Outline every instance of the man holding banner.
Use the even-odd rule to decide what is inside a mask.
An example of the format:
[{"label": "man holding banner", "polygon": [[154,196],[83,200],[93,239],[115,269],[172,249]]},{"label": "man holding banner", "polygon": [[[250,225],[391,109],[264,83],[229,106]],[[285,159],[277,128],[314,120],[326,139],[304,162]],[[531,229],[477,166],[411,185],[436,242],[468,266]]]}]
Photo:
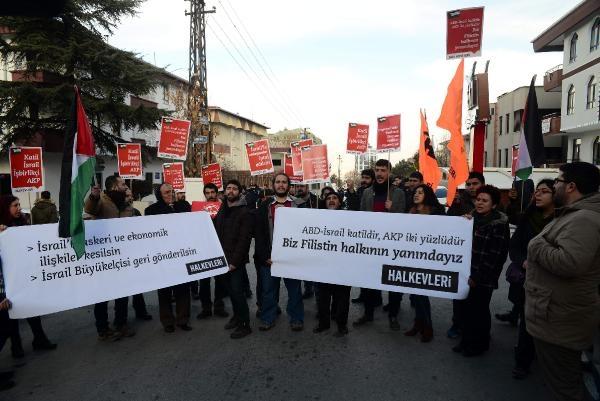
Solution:
[{"label": "man holding banner", "polygon": [[[200,280],[197,298],[201,299],[202,311],[196,317],[200,320],[205,319],[213,315],[213,306],[211,286],[211,278],[210,277]],[[227,317],[230,315],[226,312],[223,300],[225,296],[225,291],[221,283],[215,280],[214,313],[216,315],[220,317]],[[204,185],[203,192],[207,202],[219,202],[217,194],[219,190],[216,184],[211,182]],[[216,217],[216,215],[211,217]]]},{"label": "man holding banner", "polygon": [[[105,181],[105,192],[101,194],[98,186],[93,187],[87,200],[84,208],[85,212],[91,215],[96,219],[105,219],[127,217],[134,217],[133,208],[127,206],[126,199],[126,191],[128,188],[124,180],[120,177],[113,175],[107,177]],[[95,304],[94,313],[99,340],[117,340],[123,337],[132,337],[136,333],[127,326],[127,320],[128,296],[114,300],[115,306],[114,305],[115,314],[114,319],[115,327],[115,331],[111,330],[108,323],[108,301]]]},{"label": "man holding banner", "polygon": [[[405,213],[405,197],[404,192],[400,189],[391,185],[390,180],[391,163],[387,160],[381,159],[375,163],[375,181],[371,187],[365,189],[361,201],[361,211],[396,213]],[[374,310],[376,302],[381,296],[380,290],[368,289],[363,289],[364,301],[364,315],[352,324],[356,327],[362,326],[373,321]],[[389,306],[388,315],[390,323],[390,329],[399,331],[400,327],[397,317],[399,311],[402,294],[390,291],[389,296]]]},{"label": "man holding banner", "polygon": [[[158,289],[158,294],[160,321],[163,325],[165,332],[170,333],[174,332],[176,324],[181,330],[188,331],[192,330],[189,321],[191,305],[191,296],[189,283],[183,283],[172,287],[162,288]],[[186,212],[190,211],[180,203],[175,202],[173,188],[171,184],[164,183],[159,186],[155,192],[157,202],[151,205],[145,209],[145,215],[153,215]],[[176,309],[176,316],[173,315],[172,304],[172,295],[175,299]]]},{"label": "man holding banner", "polygon": [[234,315],[224,328],[229,329],[235,329],[230,336],[233,340],[248,336],[252,331],[250,327],[249,310],[244,290],[244,276],[246,265],[249,261],[248,255],[252,236],[251,217],[245,199],[241,195],[242,185],[236,180],[229,180],[225,186],[225,194],[226,198],[214,220],[215,229],[229,265],[229,272],[223,275],[215,277],[217,283],[227,288],[231,301]]},{"label": "man holding banner", "polygon": [[[319,296],[317,297],[319,325],[313,329],[313,333],[319,333],[330,329],[331,319],[335,320],[338,329],[334,336],[338,337],[342,337],[348,334],[347,322],[348,318],[351,286],[347,286],[327,283],[318,283]],[[331,210],[341,210],[342,202],[341,196],[338,193],[334,192],[328,194],[325,198],[325,208]]]},{"label": "man holding banner", "polygon": [[[277,314],[277,307],[280,282],[280,277],[272,277],[271,272],[271,255],[273,235],[273,229],[276,216],[276,210],[281,207],[297,207],[296,201],[289,196],[290,180],[286,174],[278,173],[273,177],[272,185],[275,195],[266,199],[257,210],[255,222],[255,250],[254,259],[259,275],[257,279],[261,282],[262,291],[259,295],[262,299],[260,307],[260,316],[262,323],[258,330],[267,331],[274,327]],[[304,309],[300,280],[284,278],[284,282],[288,292],[288,299],[287,310],[292,331],[303,331]]]}]

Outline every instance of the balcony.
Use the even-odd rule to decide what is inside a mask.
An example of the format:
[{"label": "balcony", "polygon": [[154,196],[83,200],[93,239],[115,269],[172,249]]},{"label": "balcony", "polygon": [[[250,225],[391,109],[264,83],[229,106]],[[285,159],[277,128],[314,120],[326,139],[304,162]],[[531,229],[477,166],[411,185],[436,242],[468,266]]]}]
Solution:
[{"label": "balcony", "polygon": [[545,73],[544,78],[544,90],[547,92],[557,92],[561,90],[562,79],[563,75],[563,66],[564,65],[560,64],[551,69]]},{"label": "balcony", "polygon": [[542,128],[542,134],[545,136],[556,135],[561,133],[561,119],[560,115],[556,114],[551,114],[543,117],[541,122]]},{"label": "balcony", "polygon": [[43,84],[56,84],[64,82],[64,78],[59,75],[55,73],[43,70],[36,71],[18,70],[11,71],[12,77],[12,82],[27,82]]}]

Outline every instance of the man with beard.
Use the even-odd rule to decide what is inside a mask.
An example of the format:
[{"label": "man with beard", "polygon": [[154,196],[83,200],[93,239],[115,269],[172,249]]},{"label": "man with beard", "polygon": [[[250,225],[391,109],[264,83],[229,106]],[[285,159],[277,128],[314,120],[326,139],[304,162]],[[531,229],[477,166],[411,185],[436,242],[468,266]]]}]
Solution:
[{"label": "man with beard", "polygon": [[[319,294],[317,298],[318,310],[318,317],[319,321],[318,326],[313,329],[313,333],[319,333],[329,329],[332,318],[337,323],[337,332],[333,335],[337,337],[342,337],[349,333],[347,326],[349,307],[349,302],[351,287],[347,286],[324,283],[317,283]],[[342,201],[338,193],[334,192],[328,194],[325,199],[325,205],[328,210],[341,210]]]},{"label": "man with beard", "polygon": [[476,208],[474,203],[477,196],[477,192],[481,187],[485,185],[485,179],[482,173],[473,171],[469,173],[468,179],[465,184],[465,190],[461,191],[459,195],[453,201],[447,212],[447,216],[463,216],[471,213]]},{"label": "man with beard", "polygon": [[[361,211],[396,213],[405,213],[405,197],[404,192],[400,189],[391,185],[390,178],[391,164],[388,160],[380,159],[375,163],[375,181],[370,188],[365,189],[361,201]],[[364,315],[352,324],[357,328],[373,321],[374,308],[377,302],[381,297],[381,291],[372,289],[364,289]],[[400,326],[397,317],[399,310],[401,294],[393,292],[389,292],[389,304],[388,317],[391,330],[399,330]]]},{"label": "man with beard", "polygon": [[295,184],[296,192],[295,196],[298,201],[298,207],[302,207],[306,208],[317,209],[318,207],[318,196],[310,192],[307,184]]},{"label": "man with beard", "polygon": [[[113,175],[107,177],[105,181],[105,190],[102,194],[98,185],[92,188],[89,196],[85,203],[84,211],[96,219],[103,219],[129,217],[134,216],[133,208],[128,205],[125,200],[127,187],[124,180],[118,176]],[[136,333],[127,326],[127,319],[128,297],[124,297],[114,300],[114,321],[115,331],[110,328],[108,322],[108,302],[97,303],[94,308],[94,313],[99,340],[117,340],[123,337],[132,337]]]},{"label": "man with beard", "polygon": [[597,166],[583,162],[573,162],[562,165],[554,184],[555,218],[529,243],[526,265],[526,279],[525,283],[526,297],[525,314],[527,329],[534,339],[537,358],[550,388],[557,400],[584,400],[581,352],[591,347],[598,329],[600,304],[598,289],[600,281],[600,173]]},{"label": "man with beard", "polygon": [[[366,169],[361,172],[360,186],[357,191],[354,188],[354,184],[352,181],[348,181],[347,186],[346,198],[347,210],[360,211],[361,198],[365,190],[371,187],[375,178],[375,173],[373,169]],[[364,291],[361,287],[359,297],[352,299],[352,303],[364,303]],[[375,302],[377,307],[382,304],[381,295]]]},{"label": "man with beard", "polygon": [[[200,320],[208,318],[213,315],[213,307],[211,285],[211,277],[200,280],[197,298],[201,299],[202,311],[196,316]],[[214,310],[214,315],[221,317],[227,317],[230,315],[226,312],[223,300],[225,296],[225,290],[222,285],[218,283],[215,278]],[[218,196],[218,188],[214,183],[209,183],[204,186],[203,192],[207,202],[214,202],[219,201]],[[194,285],[192,285],[192,292],[194,289]]]},{"label": "man with beard", "polygon": [[[453,201],[447,212],[447,216],[462,216],[469,215],[475,208],[475,200],[477,196],[477,191],[485,185],[485,179],[483,174],[479,172],[470,172],[467,180],[465,184],[465,190],[461,191],[459,195]],[[457,338],[461,335],[464,318],[463,319],[465,300],[453,300],[453,308],[452,325],[447,331],[447,337],[453,339]]]},{"label": "man with beard", "polygon": [[[160,320],[163,325],[165,332],[170,333],[175,332],[175,325],[184,331],[189,331],[193,329],[189,324],[190,311],[191,307],[191,297],[189,283],[183,283],[175,286],[158,289],[159,312]],[[186,212],[185,206],[179,202],[176,203],[172,185],[164,182],[157,188],[155,193],[157,202],[149,206],[145,210],[145,215],[155,215]],[[172,297],[175,297],[176,311],[176,316],[173,315],[172,304]]]},{"label": "man with beard", "polygon": [[346,201],[348,210],[360,211],[360,205],[361,199],[363,194],[366,189],[371,187],[375,178],[375,174],[373,169],[366,169],[361,172],[360,186],[356,191],[354,188],[354,184],[352,181],[348,181],[348,186],[346,194]]},{"label": "man with beard", "polygon": [[225,194],[226,198],[214,220],[215,228],[227,260],[229,264],[229,272],[216,277],[217,282],[227,288],[231,300],[233,311],[233,316],[224,329],[235,329],[230,336],[233,340],[244,337],[251,333],[248,304],[246,300],[244,288],[244,272],[249,261],[249,251],[252,235],[251,216],[246,204],[245,198],[241,197],[241,184],[236,180],[229,180],[225,187]]},{"label": "man with beard", "polygon": [[[296,201],[289,196],[290,179],[286,174],[278,173],[273,177],[272,184],[275,195],[266,199],[258,208],[255,217],[255,250],[254,259],[258,272],[258,279],[261,285],[261,290],[260,294],[262,301],[260,306],[261,310],[260,316],[262,323],[258,330],[267,331],[274,327],[277,314],[278,293],[281,279],[271,275],[271,256],[273,229],[276,217],[276,210],[281,207],[297,207]],[[284,282],[288,292],[288,298],[287,311],[292,331],[303,331],[304,309],[302,297],[301,284],[299,280],[284,278]]]}]

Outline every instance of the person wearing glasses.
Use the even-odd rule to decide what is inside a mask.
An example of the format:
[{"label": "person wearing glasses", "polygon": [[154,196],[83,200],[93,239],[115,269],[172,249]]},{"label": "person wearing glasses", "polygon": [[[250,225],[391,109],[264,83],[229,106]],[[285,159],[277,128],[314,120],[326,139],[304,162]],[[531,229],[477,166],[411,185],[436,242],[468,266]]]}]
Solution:
[{"label": "person wearing glasses", "polygon": [[508,298],[514,304],[517,311],[516,318],[519,324],[518,342],[515,348],[515,366],[512,372],[513,378],[518,379],[526,378],[535,355],[535,350],[532,337],[527,333],[524,315],[525,301],[525,292],[524,287],[526,270],[527,248],[529,243],[554,217],[553,187],[554,181],[550,179],[543,179],[538,183],[534,193],[534,197],[519,219],[517,226],[509,244],[509,255],[511,262],[506,271],[506,279],[510,284]]},{"label": "person wearing glasses", "polygon": [[557,400],[583,400],[584,396],[581,360],[581,352],[591,347],[600,322],[600,298],[599,293],[600,275],[600,172],[597,166],[583,162],[573,162],[562,165],[553,186],[554,191],[553,198],[556,209],[554,218],[529,244],[527,253],[525,290],[526,294],[525,311],[527,330],[534,340],[537,358],[548,385]]}]

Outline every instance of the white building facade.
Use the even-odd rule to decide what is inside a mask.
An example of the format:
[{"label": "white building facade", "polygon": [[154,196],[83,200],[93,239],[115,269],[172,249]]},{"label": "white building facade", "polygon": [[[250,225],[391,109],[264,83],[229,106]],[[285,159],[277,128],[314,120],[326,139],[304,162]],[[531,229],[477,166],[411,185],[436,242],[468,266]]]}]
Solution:
[{"label": "white building facade", "polygon": [[560,129],[565,137],[568,145],[566,162],[583,161],[600,165],[600,111],[599,107],[600,85],[600,2],[590,0],[582,2],[551,26],[533,41],[534,52],[563,51],[563,64],[554,68],[546,73],[544,84],[546,90],[557,90],[561,95],[561,118]]}]

